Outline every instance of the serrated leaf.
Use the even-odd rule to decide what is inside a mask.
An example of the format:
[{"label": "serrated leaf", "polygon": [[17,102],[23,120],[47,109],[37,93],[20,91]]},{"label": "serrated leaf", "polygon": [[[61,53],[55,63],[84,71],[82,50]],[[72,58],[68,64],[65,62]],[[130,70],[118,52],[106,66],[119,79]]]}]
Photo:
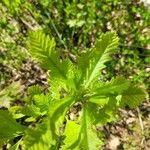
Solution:
[{"label": "serrated leaf", "polygon": [[19,113],[23,114],[27,116],[31,116],[35,117],[41,115],[40,108],[36,107],[38,106],[32,105],[28,105],[26,106],[22,106],[24,107],[20,108]]},{"label": "serrated leaf", "polygon": [[81,57],[80,55],[77,60],[77,65],[79,72],[80,70],[80,75],[78,80],[80,80],[78,82],[82,84],[82,82],[84,85],[85,83],[85,82],[83,83],[83,81],[86,80],[86,79],[88,75],[87,74],[87,70],[88,70],[91,57],[90,53],[91,55],[91,51],[89,51],[89,49],[85,52],[81,53]]},{"label": "serrated leaf", "polygon": [[50,133],[49,126],[49,121],[47,120],[43,122],[44,123],[38,124],[36,126],[36,127],[32,129],[28,129],[26,132],[24,140],[25,148],[25,150],[46,150],[50,149],[50,148],[52,144],[51,131]]},{"label": "serrated leaf", "polygon": [[78,88],[77,87],[78,82],[77,84],[78,80],[77,82],[78,73],[79,73],[75,65],[74,66],[70,60],[62,60],[65,61],[66,65],[64,65],[69,67],[65,68],[64,66],[64,70],[67,69],[69,70],[66,73],[67,78],[64,80],[59,79],[61,78],[57,79],[56,78],[54,79],[49,81],[49,82],[51,86],[50,88],[50,92],[52,93],[53,98],[58,99],[62,97],[61,92],[62,89],[69,92],[74,91]]},{"label": "serrated leaf", "polygon": [[26,97],[25,101],[27,102],[25,103],[32,104],[33,104],[33,98],[35,95],[39,95],[42,94],[42,91],[40,86],[38,85],[34,85],[29,87],[28,87],[27,91],[28,97]]},{"label": "serrated leaf", "polygon": [[52,132],[53,137],[56,137],[60,132],[59,133],[60,129],[60,128],[64,120],[66,113],[71,106],[74,102],[75,101],[75,97],[73,96],[68,96],[60,100],[55,101],[54,100],[51,104],[49,108],[49,113],[48,115],[50,119],[50,128]]},{"label": "serrated leaf", "polygon": [[89,116],[91,124],[93,124],[98,125],[96,124],[102,125],[108,122],[109,122],[113,121],[116,117],[116,112],[117,114],[116,110],[118,106],[117,100],[116,98],[112,96],[112,97],[106,99],[107,101],[108,102],[103,105],[98,105],[100,104],[94,103],[92,101],[92,104],[89,100],[88,104]]},{"label": "serrated leaf", "polygon": [[35,85],[28,87],[28,88],[27,92],[30,97],[33,97],[35,95],[43,94],[42,93],[41,87],[37,85]]},{"label": "serrated leaf", "polygon": [[[55,42],[53,38],[49,38],[49,36],[44,34],[42,31],[31,31],[29,34],[29,47],[31,55],[38,60],[43,67],[44,68],[48,70],[49,70],[50,78],[49,82],[51,86],[51,91],[53,96],[55,96],[55,98],[59,98],[62,96],[58,94],[60,92],[62,88],[71,91],[69,90],[75,89],[75,85],[74,81],[75,75],[76,70],[74,64],[68,59],[61,60],[58,51],[55,50]],[[58,88],[55,88],[56,87]]]},{"label": "serrated leaf", "polygon": [[19,113],[20,109],[23,107],[21,106],[13,106],[9,108],[9,111],[12,115],[14,119],[18,119],[23,117],[26,116],[21,113]]},{"label": "serrated leaf", "polygon": [[99,119],[97,120],[97,124],[101,124],[101,125],[105,124],[109,122],[111,122],[116,119],[117,115],[117,100],[115,98],[111,97],[107,105],[106,104],[103,108],[99,109],[98,115],[99,113]]},{"label": "serrated leaf", "polygon": [[78,140],[79,139],[80,125],[75,123],[75,122],[68,120],[67,121],[64,134],[65,137],[64,144],[61,148],[63,150],[69,149],[72,150],[70,149],[78,150],[79,148],[78,142],[77,144],[75,144]]},{"label": "serrated leaf", "polygon": [[118,38],[116,34],[112,32],[112,33],[109,32],[105,34],[102,34],[99,40],[97,40],[97,41],[94,48],[92,49],[89,57],[87,58],[91,58],[89,60],[88,68],[86,68],[86,73],[85,84],[85,88],[87,88],[90,84],[90,83],[95,81],[99,75],[101,70],[105,67],[105,63],[111,60],[111,54],[113,54],[117,48],[118,46]]},{"label": "serrated leaf", "polygon": [[22,134],[23,134],[24,130],[25,132],[26,127],[21,125],[15,121],[12,117],[12,115],[10,115],[8,111],[4,110],[0,110],[0,141],[5,141],[12,138],[16,137]]},{"label": "serrated leaf", "polygon": [[43,94],[39,95],[35,95],[33,99],[33,100],[35,104],[40,110],[42,112],[47,112],[49,108],[50,103],[52,100],[52,96],[51,98],[50,94],[45,95]]},{"label": "serrated leaf", "polygon": [[41,31],[32,31],[30,32],[29,33],[29,44],[30,52],[34,58],[38,59],[38,60],[45,69],[50,70],[51,70],[51,76],[53,76],[55,78],[59,78],[66,79],[66,73],[67,69],[64,69],[65,66],[67,68],[66,62],[60,60],[60,56],[58,54],[55,49],[55,42],[53,38],[50,39],[48,35],[46,35]]},{"label": "serrated leaf", "polygon": [[124,92],[123,92],[121,101],[120,102],[120,106],[123,107],[127,105],[128,106],[131,108],[133,108],[137,106],[143,102],[143,99],[144,101],[147,95],[147,93],[145,92],[146,91],[138,87],[132,86],[131,86]]},{"label": "serrated leaf", "polygon": [[92,90],[94,94],[94,92],[96,93],[92,96],[98,96],[96,97],[100,96],[100,98],[103,94],[104,96],[115,95],[119,95],[128,89],[130,85],[130,82],[123,77],[119,76],[118,77],[111,79],[111,81],[104,83],[99,84],[99,87],[93,88]]},{"label": "serrated leaf", "polygon": [[95,130],[94,129],[92,123],[91,125],[91,121],[90,116],[89,118],[91,112],[88,109],[88,105],[86,106],[84,106],[83,111],[82,118],[81,129],[80,133],[81,131],[81,135],[82,139],[80,143],[80,149],[87,150],[96,150],[98,149],[100,145],[100,141],[97,135]]},{"label": "serrated leaf", "polygon": [[19,106],[14,106],[9,109],[9,110],[12,114],[15,119],[17,119],[21,118],[25,116],[34,118],[35,121],[35,118],[41,115],[43,115],[43,113],[39,110],[41,109],[36,106],[32,104],[31,105]]},{"label": "serrated leaf", "polygon": [[[91,110],[89,106],[89,104],[86,108],[87,109],[85,112],[85,107],[83,111],[82,117],[82,121],[80,125],[73,122],[74,121],[69,121],[69,122],[66,126],[65,131],[66,139],[64,141],[65,146],[64,144],[62,147],[64,150],[66,149],[71,150],[73,149],[78,150],[80,149],[85,150],[96,150],[101,147],[100,146],[102,143],[99,139],[96,133],[96,131],[93,127],[93,123],[91,119],[91,117],[95,117],[90,115],[93,115],[93,108],[91,112]],[[95,111],[95,108],[94,109]]]}]

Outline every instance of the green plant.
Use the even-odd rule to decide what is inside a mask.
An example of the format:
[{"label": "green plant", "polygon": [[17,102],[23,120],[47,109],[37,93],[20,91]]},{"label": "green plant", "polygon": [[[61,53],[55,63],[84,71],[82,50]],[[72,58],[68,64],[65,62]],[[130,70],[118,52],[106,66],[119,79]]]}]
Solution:
[{"label": "green plant", "polygon": [[19,7],[20,3],[21,5],[21,0],[13,0],[15,1],[7,0],[2,0],[3,3],[9,8],[10,12],[14,14],[18,11]]},{"label": "green plant", "polygon": [[[105,63],[111,60],[111,56],[116,50],[118,46],[118,38],[116,34],[112,32],[104,34],[97,40],[94,47],[84,52],[77,58],[76,63],[72,63],[68,58],[61,60],[58,50],[55,50],[55,42],[53,38],[51,39],[41,31],[32,31],[29,35],[29,47],[31,55],[39,61],[43,68],[49,70],[49,78],[50,88],[48,93],[44,94],[38,86],[33,86],[28,89],[28,96],[26,99],[26,104],[23,106],[14,106],[9,109],[9,112],[5,110],[0,110],[0,119],[1,123],[0,128],[0,140],[3,144],[9,139],[22,135],[23,137],[18,139],[18,143],[13,147],[18,147],[19,143],[23,149],[34,150],[38,149],[43,150],[53,149],[55,150],[60,149],[64,150],[69,149],[97,150],[101,144],[96,131],[97,125],[102,125],[115,119],[117,108],[128,106],[131,108],[135,107],[141,103],[146,96],[146,92],[142,89],[133,85],[123,77],[116,77],[106,82],[100,81],[99,77],[103,74],[99,73],[105,67]],[[79,108],[79,115],[70,120],[67,117],[67,113],[69,116],[69,110],[77,103]],[[27,123],[31,122],[28,127],[26,127],[15,122],[13,118],[17,119],[22,118]],[[7,132],[3,131],[7,130]]]}]

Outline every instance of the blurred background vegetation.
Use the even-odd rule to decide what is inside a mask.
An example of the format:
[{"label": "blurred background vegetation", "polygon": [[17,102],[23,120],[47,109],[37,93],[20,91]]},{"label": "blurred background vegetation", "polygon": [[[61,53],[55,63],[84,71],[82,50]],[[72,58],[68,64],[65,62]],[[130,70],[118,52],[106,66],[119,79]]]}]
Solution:
[{"label": "blurred background vegetation", "polygon": [[[54,37],[56,41],[58,50],[60,50],[63,55],[78,55],[83,50],[92,47],[95,40],[103,32],[112,31],[116,31],[120,39],[120,45],[118,51],[118,53],[113,56],[114,59],[111,63],[107,64],[108,68],[102,71],[105,76],[105,79],[109,79],[113,76],[118,75],[122,75],[136,83],[145,87],[150,92],[150,11],[140,0],[125,0],[127,1],[118,0],[76,0],[1,0],[0,5],[0,64],[0,90],[2,91],[0,94],[0,99],[4,98],[7,94],[7,99],[14,99],[15,93],[7,92],[12,89],[18,87],[18,82],[16,82],[17,86],[12,86],[13,82],[20,81],[24,91],[30,85],[37,83],[43,85],[44,89],[47,86],[45,70],[41,70],[31,59],[26,48],[27,34],[28,30],[33,30],[41,28],[48,34]],[[20,98],[26,93],[23,92],[22,96],[16,92],[16,99]]]}]

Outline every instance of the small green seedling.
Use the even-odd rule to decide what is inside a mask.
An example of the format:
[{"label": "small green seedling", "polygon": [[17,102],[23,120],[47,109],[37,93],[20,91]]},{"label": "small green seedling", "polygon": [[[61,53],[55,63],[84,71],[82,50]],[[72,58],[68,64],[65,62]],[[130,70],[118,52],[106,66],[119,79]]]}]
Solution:
[{"label": "small green seedling", "polygon": [[[111,56],[117,49],[119,40],[116,34],[112,32],[103,34],[101,36],[96,42],[94,47],[90,49],[78,56],[74,64],[69,58],[62,60],[59,54],[55,49],[55,42],[53,38],[50,38],[41,31],[31,31],[29,34],[29,49],[32,56],[38,60],[43,68],[49,70],[49,78],[50,88],[47,94],[42,93],[42,92],[38,86],[33,86],[28,89],[28,97],[24,106],[15,106],[10,108],[9,112],[5,110],[0,110],[0,142],[3,144],[9,140],[21,136],[16,144],[11,148],[18,149],[19,144],[23,147],[21,149],[30,150],[100,150],[101,141],[98,136],[96,126],[106,124],[104,123],[110,122],[115,118],[118,108],[123,108],[126,106],[133,108],[140,104],[146,98],[146,91],[131,84],[132,83],[121,76],[115,77],[109,81],[105,82],[100,80],[101,72],[105,67],[105,63],[111,60]],[[68,115],[73,107],[78,104],[80,108],[77,115],[73,119],[69,119]],[[23,118],[26,117],[25,122],[30,123],[29,127],[21,125],[21,123],[17,123],[14,118]]]}]

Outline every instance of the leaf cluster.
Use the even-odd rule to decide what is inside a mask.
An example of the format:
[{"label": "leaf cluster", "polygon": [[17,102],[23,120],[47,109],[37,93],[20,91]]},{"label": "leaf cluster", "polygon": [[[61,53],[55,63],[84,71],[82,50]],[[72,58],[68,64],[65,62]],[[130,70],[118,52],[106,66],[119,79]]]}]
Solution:
[{"label": "leaf cluster", "polygon": [[[29,88],[25,106],[15,106],[10,108],[9,112],[13,115],[11,117],[8,112],[2,110],[0,115],[4,123],[1,124],[0,129],[3,143],[10,139],[21,135],[23,136],[22,145],[23,149],[35,150],[40,149],[40,150],[57,149],[73,149],[77,150],[81,149],[90,150],[97,150],[101,145],[100,139],[98,137],[96,130],[96,125],[102,125],[115,119],[116,113],[118,108],[123,108],[128,105],[131,108],[135,107],[141,103],[145,99],[146,95],[145,90],[135,86],[129,81],[122,76],[114,77],[110,81],[104,82],[100,80],[101,72],[105,67],[105,63],[110,61],[112,57],[111,56],[117,49],[119,40],[115,32],[109,32],[102,34],[97,40],[94,47],[88,50],[77,57],[76,63],[72,62],[69,58],[61,59],[60,51],[56,49],[54,39],[45,34],[41,31],[31,31],[29,34],[29,40],[28,45],[31,55],[40,62],[41,66],[49,71],[49,78],[50,88],[47,94],[43,93],[37,85]],[[66,115],[73,106],[78,103],[81,104],[80,116],[69,121],[66,116]],[[16,122],[13,118],[19,119],[25,117],[25,122],[31,122],[30,126],[25,127]],[[10,135],[3,133],[4,130],[10,131]],[[36,123],[35,128],[32,123]],[[12,126],[9,126],[11,122]]]}]

